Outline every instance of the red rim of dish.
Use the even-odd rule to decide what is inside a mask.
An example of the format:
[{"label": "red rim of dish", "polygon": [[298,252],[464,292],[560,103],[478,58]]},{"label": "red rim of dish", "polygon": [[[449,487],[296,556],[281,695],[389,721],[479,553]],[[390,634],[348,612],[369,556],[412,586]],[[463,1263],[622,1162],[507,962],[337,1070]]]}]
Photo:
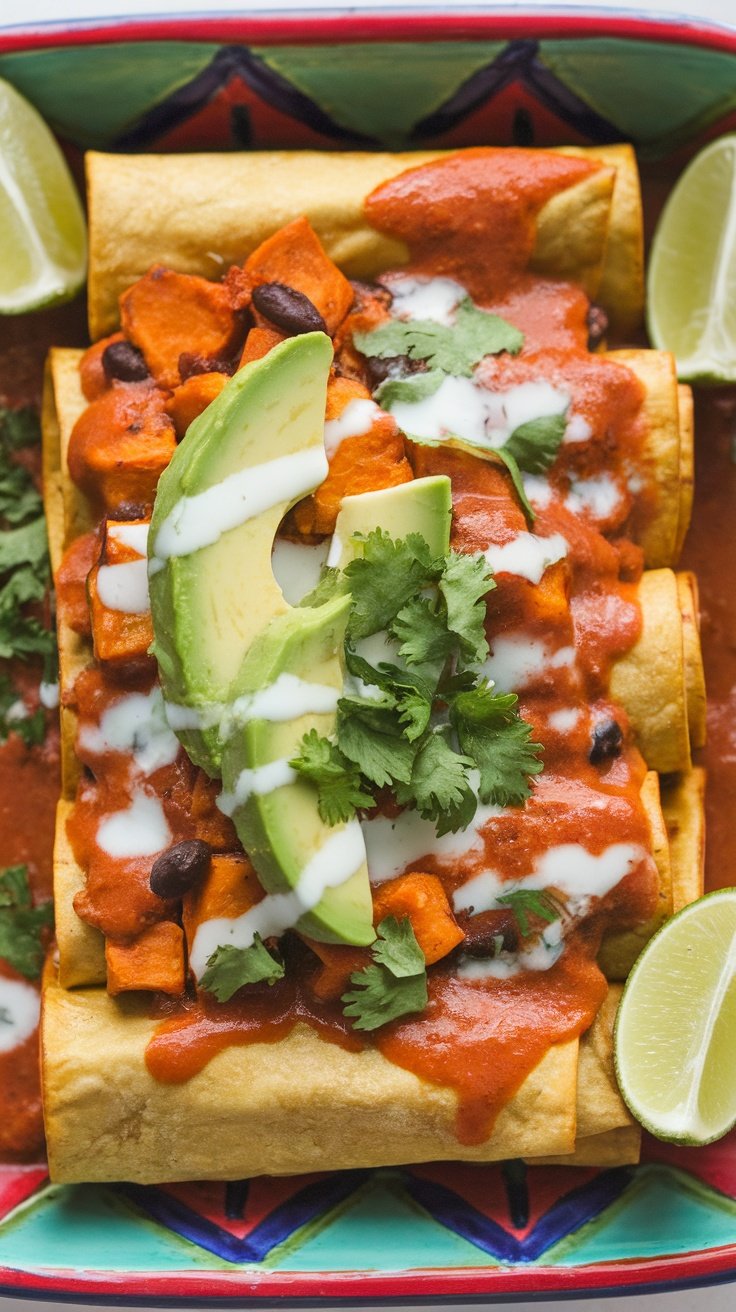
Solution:
[{"label": "red rim of dish", "polygon": [[627,39],[691,45],[736,53],[736,33],[699,19],[640,17],[634,14],[610,12],[602,14],[562,12],[556,15],[537,11],[526,15],[507,11],[454,13],[425,11],[354,13],[327,12],[316,6],[312,11],[241,16],[199,17],[195,14],[176,17],[128,18],[50,22],[0,31],[0,52],[9,53],[54,46],[158,40],[312,44],[323,41],[366,42],[483,38],[511,39],[527,34],[531,23],[536,38],[588,38],[612,35]]},{"label": "red rim of dish", "polygon": [[355,1308],[386,1303],[429,1306],[436,1302],[479,1300],[496,1302],[511,1295],[533,1301],[543,1298],[562,1299],[570,1295],[651,1292],[653,1286],[660,1292],[729,1282],[736,1274],[733,1245],[704,1252],[653,1259],[603,1263],[584,1267],[479,1268],[416,1270],[403,1273],[361,1272],[300,1272],[255,1274],[245,1271],[174,1274],[112,1272],[90,1273],[85,1277],[62,1271],[47,1275],[0,1270],[0,1296],[42,1297],[55,1291],[68,1300],[76,1297],[109,1305],[155,1302],[155,1306],[199,1306],[208,1298],[223,1304],[270,1306],[287,1297],[292,1305],[320,1306],[325,1299]]},{"label": "red rim of dish", "polygon": [[[285,1299],[314,1306],[325,1298],[358,1307],[364,1303],[431,1304],[436,1301],[499,1300],[511,1295],[528,1299],[559,1298],[586,1293],[611,1294],[673,1290],[728,1282],[736,1277],[736,1244],[693,1253],[575,1267],[483,1268],[399,1272],[275,1273],[254,1274],[235,1269],[231,1272],[177,1275],[149,1273],[103,1272],[81,1276],[63,1271],[44,1274],[0,1269],[0,1296],[40,1297],[53,1293],[111,1304],[148,1303],[154,1296],[158,1306],[186,1306],[210,1298],[223,1303],[264,1304]],[[0,54],[52,47],[160,40],[311,44],[327,41],[360,42],[455,40],[474,38],[511,39],[528,34],[531,23],[535,38],[588,38],[611,36],[632,40],[688,45],[736,54],[736,33],[699,20],[655,18],[618,13],[493,13],[385,12],[341,14],[316,10],[310,12],[207,18],[185,15],[178,18],[125,18],[69,24],[67,20],[0,32]]]}]

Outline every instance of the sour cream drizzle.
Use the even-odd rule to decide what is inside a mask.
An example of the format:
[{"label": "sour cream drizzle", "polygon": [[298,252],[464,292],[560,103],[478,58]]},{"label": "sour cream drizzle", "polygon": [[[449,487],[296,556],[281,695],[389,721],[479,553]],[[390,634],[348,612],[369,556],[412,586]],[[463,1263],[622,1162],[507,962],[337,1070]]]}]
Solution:
[{"label": "sour cream drizzle", "polygon": [[40,1011],[40,993],[29,984],[22,981],[0,977],[0,1053],[9,1052],[20,1046],[24,1041],[32,1035],[38,1024]]},{"label": "sour cream drizzle", "polygon": [[166,720],[163,696],[160,687],[156,686],[148,693],[131,693],[108,706],[103,713],[98,725],[82,723],[79,733],[80,748],[91,753],[101,755],[109,751],[131,753],[135,770],[146,776],[162,767],[173,763],[179,751],[179,743]]},{"label": "sour cream drizzle", "polygon": [[486,677],[493,681],[498,691],[508,692],[517,691],[528,686],[533,680],[547,671],[575,666],[575,648],[567,645],[551,653],[546,643],[538,639],[533,639],[522,632],[493,638],[493,652],[480,668]]},{"label": "sour cream drizzle", "polygon": [[[466,882],[452,895],[455,912],[473,910],[476,914],[499,907],[499,897],[521,890],[555,890],[566,897],[566,920],[573,920],[587,913],[592,899],[604,897],[648,855],[642,846],[630,843],[613,843],[596,856],[580,844],[568,843],[552,847],[540,855],[529,874],[518,880],[505,880],[494,870],[483,871]],[[465,959],[459,963],[459,974],[465,978],[508,977],[523,969],[548,970],[559,957],[563,949],[564,925],[562,918],[546,928],[537,942],[521,949],[518,954],[503,953],[487,961]]]},{"label": "sour cream drizzle", "polygon": [[201,493],[183,497],[178,501],[157,532],[148,572],[155,573],[171,558],[187,556],[218,541],[224,534],[281,503],[298,499],[312,490],[327,477],[328,463],[322,444],[237,471]]},{"label": "sour cream drizzle", "polygon": [[274,722],[283,722],[310,714],[326,714],[336,709],[342,691],[330,685],[309,682],[289,673],[281,673],[274,682],[255,692],[244,694],[231,704],[211,703],[198,706],[190,706],[166,702],[165,711],[168,724],[175,731],[200,731],[219,725],[222,739],[230,736],[245,724],[254,719],[262,719]]},{"label": "sour cream drizzle", "polygon": [[141,789],[134,793],[128,808],[106,816],[98,826],[96,838],[97,844],[107,855],[119,859],[132,859],[145,856],[152,856],[166,848],[171,843],[172,837],[160,800],[155,796]]},{"label": "sour cream drizzle", "polygon": [[562,535],[557,533],[545,538],[526,532],[520,532],[514,539],[502,545],[492,545],[485,550],[484,556],[495,573],[509,573],[526,579],[534,584],[539,583],[546,568],[564,558],[568,551],[568,543]]},{"label": "sour cream drizzle", "polygon": [[262,796],[295,782],[298,777],[297,772],[291,767],[286,759],[278,759],[258,767],[243,769],[236,780],[235,787],[231,792],[222,790],[215,803],[223,814],[232,816],[237,807],[245,803],[251,795]]},{"label": "sour cream drizzle", "polygon": [[143,557],[139,560],[100,566],[97,577],[97,590],[100,600],[104,606],[111,610],[127,614],[146,614],[150,609],[147,560]]},{"label": "sour cream drizzle", "polygon": [[257,933],[262,939],[280,935],[297,924],[301,917],[317,906],[328,889],[340,886],[353,876],[365,860],[365,847],[359,822],[352,821],[331,835],[304,866],[294,889],[287,893],[268,895],[242,915],[235,918],[220,917],[202,923],[197,929],[190,957],[190,963],[197,978],[201,977],[211,956],[221,946],[250,947]]},{"label": "sour cream drizzle", "polygon": [[347,438],[366,435],[371,429],[377,417],[382,413],[379,406],[370,398],[355,398],[349,402],[340,416],[336,419],[327,421],[324,428],[324,441],[327,458],[331,461],[342,442]]}]

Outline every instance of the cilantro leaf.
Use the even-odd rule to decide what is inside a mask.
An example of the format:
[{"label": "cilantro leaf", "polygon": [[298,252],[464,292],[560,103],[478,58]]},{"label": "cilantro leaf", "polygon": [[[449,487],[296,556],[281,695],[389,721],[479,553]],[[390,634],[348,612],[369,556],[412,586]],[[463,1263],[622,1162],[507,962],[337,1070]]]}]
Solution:
[{"label": "cilantro leaf", "polygon": [[232,945],[219,946],[207,962],[206,969],[200,980],[201,987],[212,993],[221,1002],[226,1002],[244,985],[265,982],[271,985],[284,976],[284,966],[269,953],[260,937],[257,933],[253,942],[248,948],[238,948]]},{"label": "cilantro leaf", "polygon": [[512,483],[520,501],[528,524],[533,525],[536,515],[528,499],[519,467],[514,457],[503,446],[495,449],[495,454],[505,465],[511,477]]},{"label": "cilantro leaf", "polygon": [[485,356],[506,351],[516,355],[523,345],[523,334],[504,319],[477,307],[466,297],[457,308],[454,324],[450,326],[427,320],[400,321],[392,320],[367,333],[354,333],[353,342],[364,355],[381,358],[405,355],[411,359],[429,361],[432,368],[456,376],[471,376],[474,368]]},{"label": "cilantro leaf", "polygon": [[497,904],[510,907],[514,913],[520,933],[524,937],[529,937],[533,931],[529,922],[529,916],[533,915],[551,924],[562,916],[562,908],[550,894],[544,890],[518,889],[496,898]]},{"label": "cilantro leaf", "polygon": [[360,771],[344,755],[335,744],[318,734],[314,728],[302,737],[299,755],[290,761],[292,768],[315,784],[318,790],[318,811],[324,823],[331,826],[350,820],[354,815],[357,808],[373,808],[376,802],[362,787]]},{"label": "cilantro leaf", "polygon": [[402,670],[399,666],[386,662],[381,662],[374,667],[347,645],[345,651],[346,666],[350,674],[358,678],[369,687],[376,687],[384,692],[384,701],[395,707],[405,735],[411,743],[421,735],[429,724],[434,697],[436,680],[430,682],[419,673]]},{"label": "cilantro leaf", "polygon": [[0,956],[27,979],[34,980],[39,977],[43,961],[45,932],[53,926],[53,907],[51,901],[33,907],[26,866],[16,866],[0,871]]},{"label": "cilantro leaf", "polygon": [[0,408],[0,445],[9,450],[15,450],[40,444],[41,436],[39,419],[35,410],[31,406],[13,410]]},{"label": "cilantro leaf", "polygon": [[352,560],[345,570],[353,601],[348,627],[349,636],[353,639],[368,636],[385,629],[402,606],[433,579],[433,564],[427,543],[417,534],[409,534],[406,539],[394,539],[380,528],[369,533],[363,542],[363,556]]},{"label": "cilantro leaf", "polygon": [[11,732],[15,732],[27,746],[37,745],[43,741],[45,736],[45,715],[41,707],[31,714],[27,713],[18,692],[7,675],[0,674],[0,742],[5,742]]},{"label": "cilantro leaf", "polygon": [[447,613],[446,621],[448,630],[457,635],[463,656],[472,662],[480,662],[488,656],[489,650],[484,628],[486,613],[484,599],[496,586],[490,567],[482,554],[470,554],[451,551],[446,558],[439,588],[445,602]]},{"label": "cilantro leaf", "polygon": [[519,425],[511,434],[504,445],[504,449],[507,455],[511,455],[521,469],[529,473],[542,473],[547,471],[554,462],[566,429],[566,411],[560,414],[543,416]]},{"label": "cilantro leaf", "polygon": [[450,707],[450,721],[456,732],[461,749],[472,759],[480,774],[479,795],[482,801],[499,805],[520,804],[530,795],[529,776],[539,773],[543,767],[539,755],[543,746],[531,741],[532,727],[518,715],[517,706],[518,700],[515,694],[495,694],[490,684],[482,684],[472,690],[457,693],[452,699]]},{"label": "cilantro leaf", "polygon": [[471,791],[468,781],[467,769],[473,765],[472,759],[454,752],[444,735],[438,732],[430,732],[420,744],[414,760],[409,784],[399,783],[396,789],[397,800],[401,803],[413,803],[424,818],[435,820],[442,819],[444,813],[453,811],[467,802],[467,794]]},{"label": "cilantro leaf", "polygon": [[337,739],[339,749],[354,765],[358,766],[365,778],[379,788],[409,782],[416,748],[403,734],[395,707],[353,698],[342,698],[338,704]]},{"label": "cilantro leaf", "polygon": [[407,977],[422,973],[425,968],[425,957],[417,941],[409,917],[405,917],[400,921],[392,915],[379,922],[377,929],[377,938],[372,947],[372,954],[376,962],[388,968],[395,977]]},{"label": "cilantro leaf", "polygon": [[353,1019],[354,1029],[370,1031],[404,1015],[423,1011],[427,1005],[428,997],[424,954],[418,944],[408,917],[399,922],[393,917],[387,917],[377,926],[377,938],[372,948],[373,963],[350,976],[355,989],[343,995],[344,1014]]},{"label": "cilantro leaf", "polygon": [[399,654],[410,665],[436,667],[438,677],[455,645],[454,637],[448,630],[445,616],[428,597],[413,596],[389,624],[389,632],[399,643]]},{"label": "cilantro leaf", "polygon": [[438,390],[446,376],[442,370],[438,369],[413,374],[407,377],[387,378],[376,388],[373,394],[375,400],[385,409],[390,410],[393,403],[415,403],[425,399],[432,395]]}]

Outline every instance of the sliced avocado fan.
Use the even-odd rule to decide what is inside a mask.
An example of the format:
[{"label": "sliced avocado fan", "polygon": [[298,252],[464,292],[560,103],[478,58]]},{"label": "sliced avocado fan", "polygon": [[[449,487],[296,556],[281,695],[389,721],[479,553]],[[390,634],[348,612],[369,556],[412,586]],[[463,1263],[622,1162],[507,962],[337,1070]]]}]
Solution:
[{"label": "sliced avocado fan", "polygon": [[[324,737],[335,731],[337,699],[343,688],[342,648],[351,602],[350,596],[339,596],[322,606],[294,608],[289,615],[275,617],[250,649],[235,687],[234,718],[243,724],[227,734],[223,747],[222,775],[236,829],[265,889],[275,893],[298,888],[309,907],[298,921],[298,929],[318,941],[366,945],[374,940],[372,901],[363,841],[357,820],[331,828],[319,817],[315,786],[288,770],[288,762],[297,756],[303,736],[313,728]],[[361,539],[379,526],[395,538],[416,532],[427,540],[433,555],[445,556],[449,548],[451,513],[450,479],[439,475],[384,490],[344,498],[337,522],[333,546],[339,545],[341,569],[361,551]],[[310,882],[321,875],[334,881],[315,905],[311,905]],[[320,853],[333,853],[337,842],[340,848],[332,869],[320,868]],[[269,690],[268,718],[257,715],[264,688]],[[316,708],[327,703],[330,689],[335,690],[332,709],[320,712]]]},{"label": "sliced avocado fan", "polygon": [[327,379],[332,356],[331,342],[324,333],[312,333],[285,340],[262,359],[243,368],[227,384],[218,398],[194,421],[160,479],[149,534],[149,572],[154,645],[165,700],[174,707],[171,719],[190,758],[213,776],[219,775],[221,746],[218,721],[251,642],[273,617],[289,610],[272,572],[270,558],[277,527],[290,507],[322,483],[328,470],[323,437]]}]

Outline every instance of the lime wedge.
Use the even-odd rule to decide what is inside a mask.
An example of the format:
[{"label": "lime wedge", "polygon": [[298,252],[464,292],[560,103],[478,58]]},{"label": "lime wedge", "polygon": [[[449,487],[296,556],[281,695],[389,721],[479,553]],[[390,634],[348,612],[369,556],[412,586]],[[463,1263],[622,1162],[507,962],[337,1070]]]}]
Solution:
[{"label": "lime wedge", "polygon": [[629,977],[619,1008],[615,1033],[615,1055],[617,1075],[623,1097],[635,1117],[658,1138],[686,1144],[705,1144],[723,1136],[736,1122],[736,888],[716,891],[689,905],[664,925],[639,957]]},{"label": "lime wedge", "polygon": [[86,230],[82,206],[74,183],[58,145],[38,112],[6,82],[0,80],[0,314],[16,314],[71,297],[83,285],[86,269]]},{"label": "lime wedge", "polygon": [[677,183],[663,211],[652,244],[648,277],[648,329],[654,346],[674,353],[680,378],[687,381],[736,382],[736,133],[717,139],[696,156]]}]

